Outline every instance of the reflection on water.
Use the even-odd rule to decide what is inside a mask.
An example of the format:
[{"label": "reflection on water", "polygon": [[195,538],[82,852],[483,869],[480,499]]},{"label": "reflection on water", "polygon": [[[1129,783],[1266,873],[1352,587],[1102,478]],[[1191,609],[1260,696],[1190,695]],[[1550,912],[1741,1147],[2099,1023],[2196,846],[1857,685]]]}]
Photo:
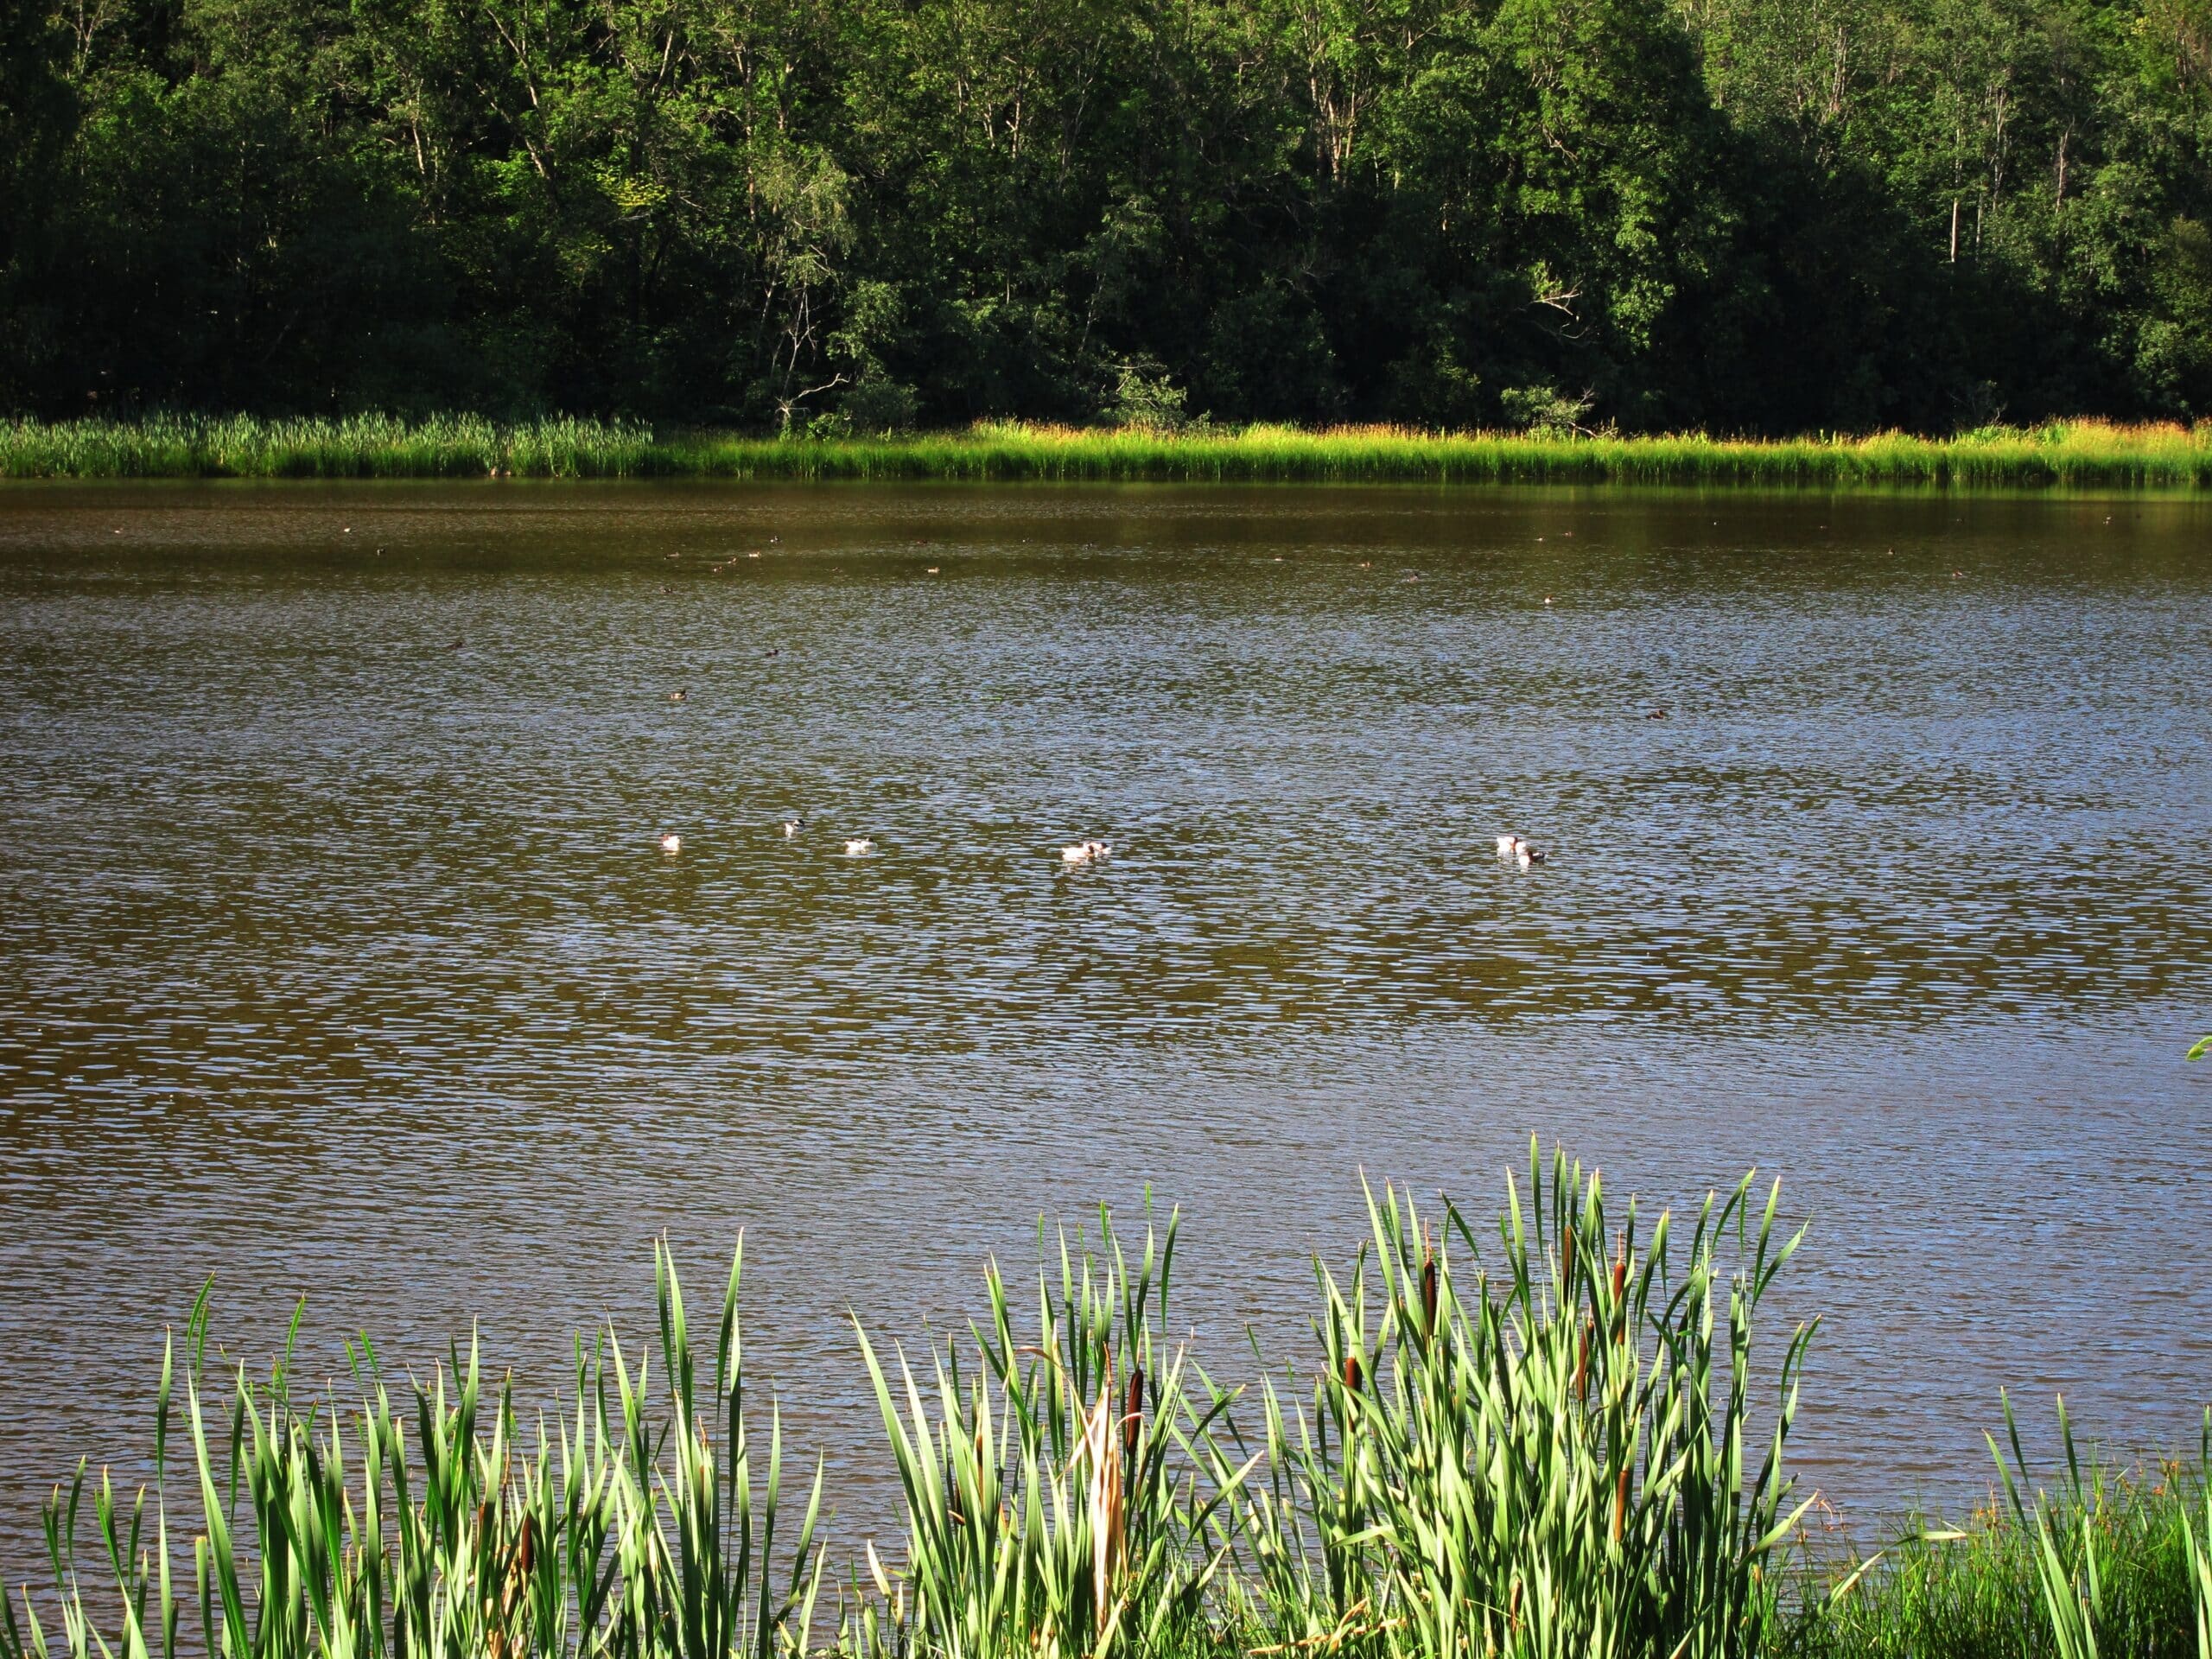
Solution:
[{"label": "reflection on water", "polygon": [[[20,1560],[38,1490],[76,1453],[135,1447],[159,1327],[216,1271],[219,1327],[258,1357],[303,1290],[327,1359],[364,1322],[422,1361],[477,1313],[499,1360],[556,1376],[572,1324],[645,1306],[648,1235],[666,1227],[700,1275],[747,1226],[754,1343],[855,1516],[880,1514],[845,1306],[896,1331],[969,1306],[984,1256],[1020,1259],[1040,1209],[1185,1205],[1188,1313],[1218,1358],[1247,1319],[1295,1352],[1314,1250],[1353,1243],[1361,1167],[1490,1202],[1532,1129],[1563,1137],[1623,1185],[1677,1200],[1759,1163],[1815,1226],[1794,1301],[1824,1313],[1805,1461],[1849,1508],[1979,1493],[1997,1387],[2069,1390],[2082,1417],[2130,1446],[2183,1440],[2212,1389],[2203,1235],[2212,1071],[2178,1059],[2212,1006],[2211,509],[2190,502],[1349,490],[474,487],[10,488],[0,503],[0,1562]],[[1116,843],[1105,866],[1065,869],[1056,849],[1093,834]],[[1491,854],[1502,829],[1552,849],[1525,874]]]}]

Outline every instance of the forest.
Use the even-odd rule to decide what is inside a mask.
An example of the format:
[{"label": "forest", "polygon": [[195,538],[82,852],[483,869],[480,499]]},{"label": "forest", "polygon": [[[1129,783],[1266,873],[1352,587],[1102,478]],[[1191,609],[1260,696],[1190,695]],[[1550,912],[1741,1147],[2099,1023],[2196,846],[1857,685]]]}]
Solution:
[{"label": "forest", "polygon": [[2212,410],[2212,0],[0,0],[0,412],[42,420],[162,413],[620,417],[791,436],[865,435],[1000,418],[1163,426],[1261,421],[1622,432],[1954,431],[2069,416],[2193,421]]}]

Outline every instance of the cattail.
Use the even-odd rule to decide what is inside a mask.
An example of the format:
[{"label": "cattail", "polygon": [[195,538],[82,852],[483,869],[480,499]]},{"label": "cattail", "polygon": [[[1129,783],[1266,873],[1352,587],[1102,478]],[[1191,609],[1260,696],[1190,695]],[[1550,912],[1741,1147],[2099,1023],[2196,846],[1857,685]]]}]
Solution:
[{"label": "cattail", "polygon": [[1618,1303],[1624,1293],[1628,1268],[1625,1232],[1620,1237],[1612,1271],[1612,1293],[1615,1302]]},{"label": "cattail", "polygon": [[1586,1404],[1587,1397],[1587,1370],[1594,1321],[1586,1317],[1580,1337],[1578,1357],[1573,1382],[1573,1389],[1579,1402]]},{"label": "cattail", "polygon": [[[487,1573],[482,1599],[482,1617],[487,1628],[487,1652],[490,1659],[504,1659],[505,1646],[505,1632],[500,1627],[503,1611],[499,1592],[494,1589]],[[491,1534],[493,1508],[490,1499],[480,1503],[475,1517],[476,1548],[480,1551],[490,1551],[493,1543]]]},{"label": "cattail", "polygon": [[1144,1376],[1141,1366],[1133,1366],[1128,1380],[1122,1427],[1125,1459],[1134,1469],[1141,1436]]},{"label": "cattail", "polygon": [[1631,1472],[1630,1467],[1624,1465],[1618,1474],[1612,1515],[1611,1536],[1614,1542],[1618,1543],[1624,1536]]},{"label": "cattail", "polygon": [[[512,1620],[525,1592],[532,1563],[534,1532],[533,1517],[526,1511],[522,1520],[515,1551],[511,1557],[499,1607],[499,1622],[502,1628]],[[495,1653],[503,1642],[503,1632],[496,1630],[493,1634]]]},{"label": "cattail", "polygon": [[1433,1338],[1437,1330],[1439,1279],[1437,1264],[1432,1254],[1425,1260],[1421,1274],[1421,1294],[1424,1324],[1424,1335]]},{"label": "cattail", "polygon": [[1360,1360],[1356,1354],[1347,1354],[1344,1362],[1343,1375],[1344,1386],[1350,1392],[1355,1394],[1359,1393],[1362,1383],[1362,1370]]},{"label": "cattail", "polygon": [[1560,1272],[1562,1295],[1572,1296],[1575,1249],[1575,1233],[1571,1227],[1562,1234],[1560,1255]]}]

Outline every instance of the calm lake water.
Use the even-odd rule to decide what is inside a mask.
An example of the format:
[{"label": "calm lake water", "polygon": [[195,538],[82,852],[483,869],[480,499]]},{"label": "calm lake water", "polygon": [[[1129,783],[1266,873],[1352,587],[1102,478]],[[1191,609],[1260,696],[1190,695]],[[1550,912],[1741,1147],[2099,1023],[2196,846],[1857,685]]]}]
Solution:
[{"label": "calm lake water", "polygon": [[[537,1389],[558,1381],[577,1325],[645,1328],[652,1235],[667,1230],[703,1299],[745,1228],[750,1354],[786,1394],[791,1438],[827,1452],[844,1538],[882,1520],[887,1498],[846,1311],[907,1338],[976,1305],[982,1263],[1031,1259],[1039,1214],[1182,1205],[1181,1319],[1232,1376],[1249,1323],[1278,1358],[1304,1357],[1313,1251],[1342,1260],[1358,1239],[1361,1170],[1492,1210],[1533,1131],[1601,1166],[1612,1189],[1678,1204],[1758,1165],[1812,1228],[1789,1312],[1822,1313],[1798,1464],[1848,1517],[1982,1496],[2000,1386],[2042,1425],[2054,1390],[2118,1450],[2190,1444],[2212,1389],[2212,1067],[2181,1057],[2212,1019],[2212,505],[2185,500],[1338,489],[507,486],[7,487],[0,524],[0,1566],[28,1572],[37,1497],[79,1452],[125,1458],[146,1446],[161,1331],[213,1273],[217,1337],[263,1366],[302,1293],[309,1368],[334,1369],[355,1329],[420,1364],[479,1318],[487,1357]],[[1056,849],[1090,835],[1115,845],[1103,868],[1065,870]],[[1552,849],[1526,874],[1492,855],[1501,830]]]}]

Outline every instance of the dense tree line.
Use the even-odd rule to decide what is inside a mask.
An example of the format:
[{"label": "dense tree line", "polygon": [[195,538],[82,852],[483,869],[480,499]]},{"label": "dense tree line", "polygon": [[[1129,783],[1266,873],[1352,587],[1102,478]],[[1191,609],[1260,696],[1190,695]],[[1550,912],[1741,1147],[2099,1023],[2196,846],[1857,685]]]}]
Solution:
[{"label": "dense tree line", "polygon": [[796,430],[944,424],[985,415],[1709,427],[1753,431],[1894,424],[1940,429],[2060,413],[2196,416],[2212,406],[2212,0],[0,0],[0,404],[51,416],[162,406],[280,411],[568,410]]}]

